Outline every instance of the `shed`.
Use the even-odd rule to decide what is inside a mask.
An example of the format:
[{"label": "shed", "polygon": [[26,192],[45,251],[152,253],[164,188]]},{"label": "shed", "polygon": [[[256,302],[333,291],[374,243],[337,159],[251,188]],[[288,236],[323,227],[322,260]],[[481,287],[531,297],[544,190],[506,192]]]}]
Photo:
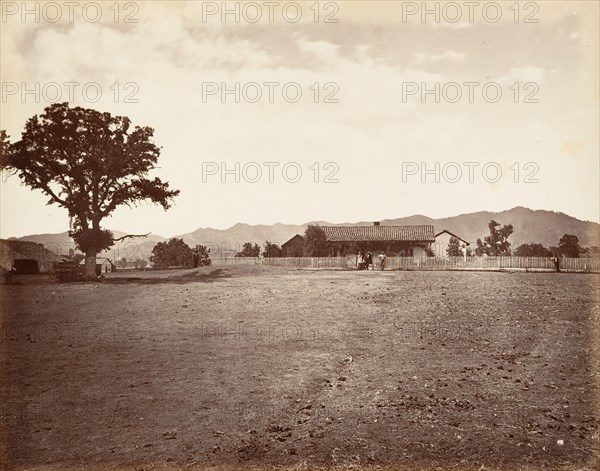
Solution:
[{"label": "shed", "polygon": [[266,253],[266,257],[269,258],[275,258],[282,257],[282,250],[278,245],[274,244],[272,244]]},{"label": "shed", "polygon": [[290,239],[281,245],[282,255],[284,257],[303,257],[305,250],[305,238],[297,233]]},{"label": "shed", "polygon": [[435,235],[435,240],[433,248],[436,257],[447,258],[447,250],[449,243],[450,239],[454,237],[459,240],[460,245],[463,252],[466,247],[470,245],[470,243],[453,233],[447,230],[443,230]]},{"label": "shed", "polygon": [[[96,275],[99,276],[103,274],[112,272],[116,271],[116,267],[110,259],[106,258],[96,257]],[[85,266],[85,257],[79,264]]]},{"label": "shed", "polygon": [[63,260],[61,256],[45,248],[42,244],[28,241],[12,240],[0,239],[0,267],[5,270],[10,270],[13,266],[18,274],[27,274],[46,273],[50,271],[54,268],[55,264]]}]

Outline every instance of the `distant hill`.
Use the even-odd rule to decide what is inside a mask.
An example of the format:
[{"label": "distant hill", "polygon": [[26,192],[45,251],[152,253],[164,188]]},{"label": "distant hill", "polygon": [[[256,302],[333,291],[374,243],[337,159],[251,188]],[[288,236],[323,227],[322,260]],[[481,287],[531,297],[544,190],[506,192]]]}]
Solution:
[{"label": "distant hill", "polygon": [[[514,249],[523,243],[542,243],[546,247],[558,245],[559,238],[566,233],[576,235],[583,246],[600,245],[600,224],[593,222],[580,220],[562,213],[543,210],[532,210],[521,206],[501,212],[489,212],[485,211],[438,219],[417,215],[402,218],[381,220],[381,225],[417,225],[426,224],[434,226],[436,233],[445,229],[472,243],[488,234],[487,224],[493,219],[502,224],[513,224],[515,233],[508,239]],[[190,233],[173,236],[183,239],[190,247],[199,244],[212,246],[212,253],[216,252],[216,247],[231,253],[239,251],[244,242],[255,242],[261,245],[267,240],[280,245],[296,234],[303,234],[308,224],[318,223],[322,225],[371,225],[374,221],[364,221],[355,223],[331,224],[324,221],[319,221],[296,225],[283,224],[263,225],[252,225],[239,223],[227,229],[200,228]],[[168,238],[152,234],[146,238],[126,239],[102,255],[110,258],[148,258],[155,244]],[[17,239],[42,243],[49,249],[54,251],[61,250],[61,254],[68,254],[68,248],[74,246],[72,241],[68,236],[68,232],[57,234],[41,234],[22,237]],[[120,237],[126,234],[115,230],[115,237]]]},{"label": "distant hill", "polygon": [[445,229],[458,235],[465,240],[472,242],[488,234],[487,224],[492,219],[502,224],[512,224],[514,228],[514,233],[509,239],[511,246],[515,248],[524,243],[541,243],[546,247],[557,246],[560,238],[566,233],[577,235],[582,246],[600,245],[600,224],[588,221],[583,221],[562,213],[543,210],[533,210],[523,207],[514,207],[516,208],[500,212],[489,212],[485,211],[438,219],[432,219],[425,216],[415,216],[381,221],[382,225],[386,224],[395,225],[428,224],[434,225],[436,232]]},{"label": "distant hill", "polygon": [[[117,260],[123,257],[132,260],[138,258],[147,259],[156,243],[166,240],[164,237],[151,234],[145,238],[132,238],[117,242],[115,246],[109,250],[98,255],[113,260]],[[74,242],[69,236],[67,231],[55,234],[38,234],[26,236],[19,238],[10,238],[25,241],[30,241],[43,244],[46,248],[60,255],[69,255],[69,249],[74,249]],[[114,237],[119,238],[127,234],[119,231],[113,231]]]}]

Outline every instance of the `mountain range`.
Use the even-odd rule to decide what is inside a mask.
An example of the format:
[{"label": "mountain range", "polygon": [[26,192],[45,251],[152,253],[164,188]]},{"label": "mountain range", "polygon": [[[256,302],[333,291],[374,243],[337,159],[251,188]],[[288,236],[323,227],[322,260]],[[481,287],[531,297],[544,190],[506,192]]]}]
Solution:
[{"label": "mountain range", "polygon": [[[515,248],[524,243],[541,243],[546,247],[557,246],[560,238],[565,234],[573,234],[577,236],[582,246],[600,246],[600,224],[589,221],[583,221],[562,213],[544,210],[533,210],[523,207],[517,207],[499,212],[483,211],[436,219],[421,215],[381,220],[380,225],[433,225],[436,233],[446,230],[473,244],[477,239],[489,234],[488,224],[492,219],[503,225],[512,224],[515,232],[510,236],[511,247]],[[280,245],[296,234],[303,234],[308,224],[333,225],[372,225],[374,221],[362,221],[353,223],[333,224],[323,221],[313,221],[298,225],[276,223],[272,225],[252,225],[239,223],[227,229],[199,228],[190,233],[172,236],[182,239],[192,247],[198,244],[209,245],[213,254],[217,253],[217,245],[223,254],[239,251],[245,242],[255,242],[261,245],[267,240]],[[104,255],[112,259],[124,257],[129,259],[140,258],[148,258],[155,244],[168,239],[165,237],[151,234],[145,238],[125,239]],[[68,254],[68,248],[74,245],[67,232],[57,234],[40,234],[21,237],[16,240],[31,241],[41,243],[49,249],[62,254]],[[113,231],[116,238],[127,235],[119,231]]]}]

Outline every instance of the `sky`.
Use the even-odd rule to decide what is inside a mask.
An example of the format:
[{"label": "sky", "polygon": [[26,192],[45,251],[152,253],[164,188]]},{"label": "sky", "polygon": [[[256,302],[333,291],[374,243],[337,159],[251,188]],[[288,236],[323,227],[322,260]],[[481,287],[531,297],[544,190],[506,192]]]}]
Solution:
[{"label": "sky", "polygon": [[[166,236],[184,234],[200,227],[227,228],[239,222],[251,224],[299,223],[320,220],[336,223],[393,218],[421,214],[436,218],[483,210],[499,211],[518,206],[556,211],[600,223],[600,201],[598,75],[598,2],[515,2],[396,2],[392,1],[286,2],[227,2],[225,12],[221,2],[74,2],[2,2],[0,73],[2,85],[0,128],[8,131],[12,142],[19,140],[26,121],[56,101],[130,117],[134,125],[153,127],[155,143],[162,149],[157,169],[151,172],[182,192],[168,211],[150,204],[118,209],[101,224],[107,228],[136,234],[149,232]],[[67,210],[47,203],[47,197],[20,184],[18,177],[3,175],[0,191],[1,238],[68,230]]]}]

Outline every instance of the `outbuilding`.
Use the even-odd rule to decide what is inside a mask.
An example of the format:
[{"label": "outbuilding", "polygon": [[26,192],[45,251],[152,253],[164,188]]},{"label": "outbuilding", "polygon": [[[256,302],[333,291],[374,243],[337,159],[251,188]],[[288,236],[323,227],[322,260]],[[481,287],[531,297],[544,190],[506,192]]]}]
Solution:
[{"label": "outbuilding", "polygon": [[304,256],[305,252],[305,238],[297,233],[290,239],[281,245],[282,257],[300,257]]},{"label": "outbuilding", "polygon": [[33,274],[50,272],[54,268],[55,264],[63,260],[63,257],[45,248],[41,243],[27,241],[0,239],[0,267],[4,270],[9,271],[14,267],[17,274]]},{"label": "outbuilding", "polygon": [[447,230],[443,230],[435,235],[435,240],[433,249],[436,257],[444,258],[448,257],[447,251],[450,241],[450,239],[455,238],[459,241],[459,247],[463,252],[463,254],[467,253],[465,249],[471,244],[464,240],[455,234]]},{"label": "outbuilding", "polygon": [[[96,275],[99,276],[106,273],[110,273],[116,271],[116,267],[110,259],[97,257],[96,260]],[[79,264],[85,266],[85,257]]]}]

